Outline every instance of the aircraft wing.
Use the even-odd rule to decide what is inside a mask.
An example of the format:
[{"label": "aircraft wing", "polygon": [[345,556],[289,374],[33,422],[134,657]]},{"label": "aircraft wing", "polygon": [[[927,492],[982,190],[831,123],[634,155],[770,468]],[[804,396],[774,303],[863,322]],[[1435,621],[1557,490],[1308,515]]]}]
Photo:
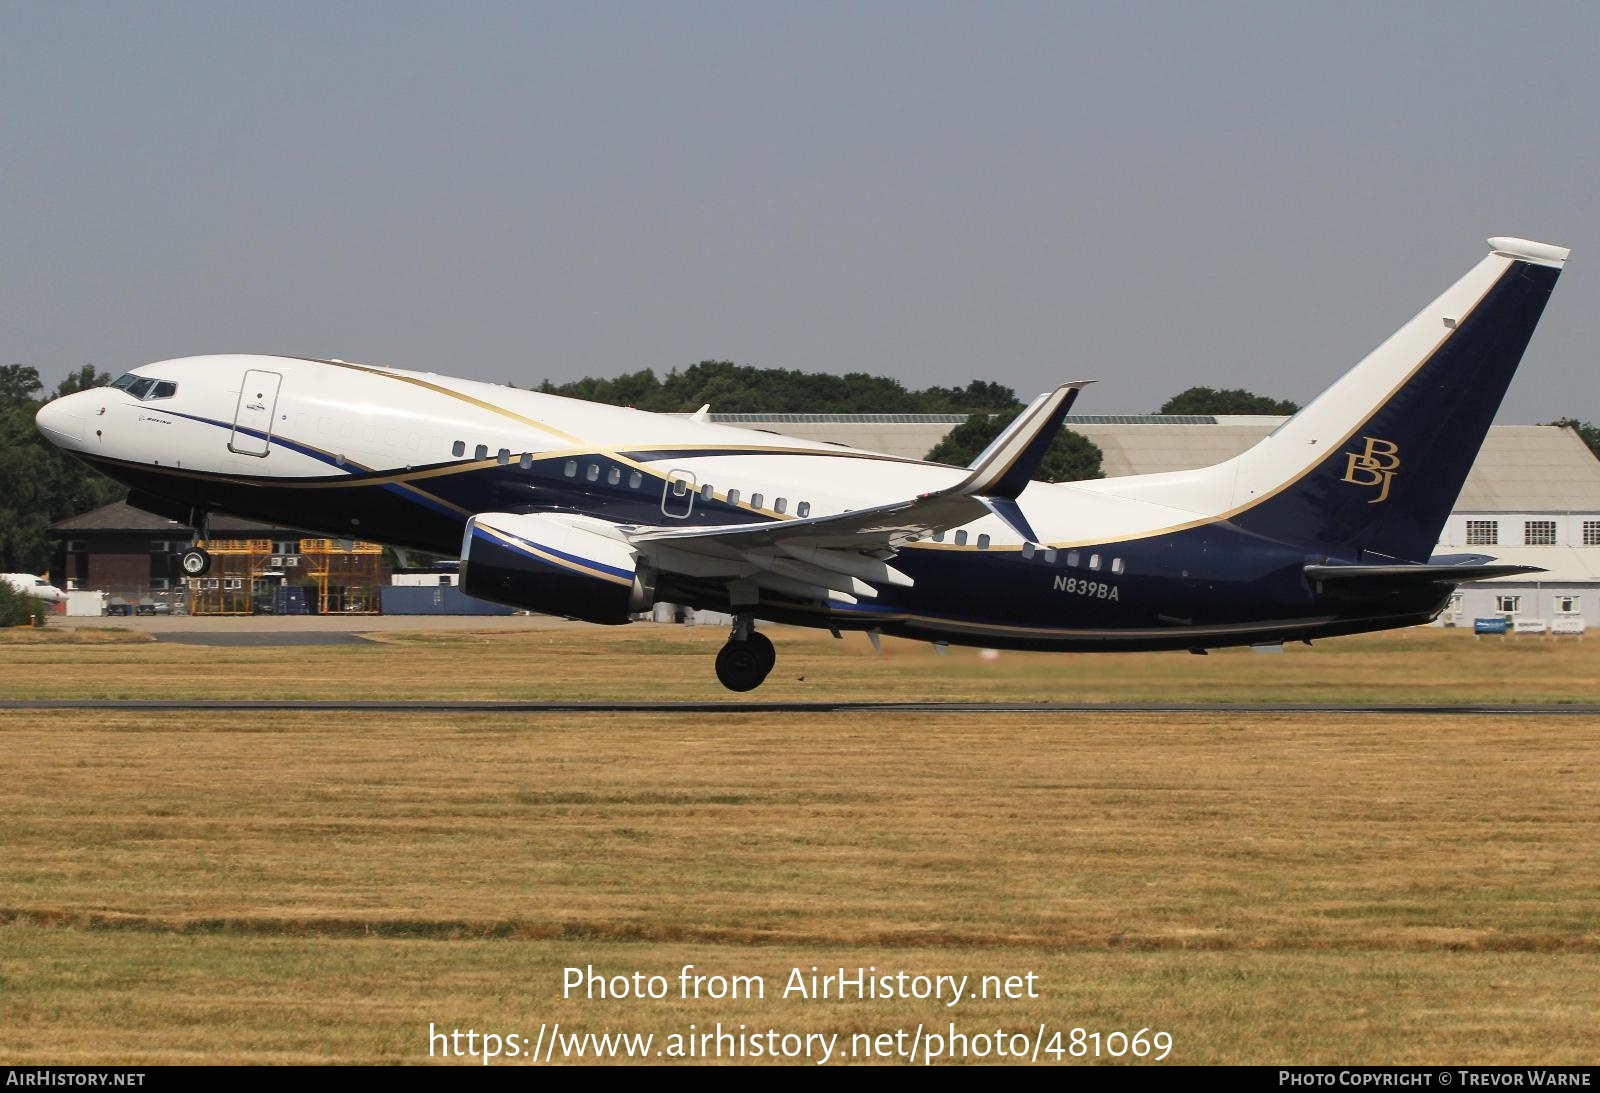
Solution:
[{"label": "aircraft wing", "polygon": [[875,582],[909,586],[912,580],[886,563],[900,544],[963,525],[991,512],[1002,517],[1027,538],[1034,538],[1014,500],[1030,481],[1085,381],[1065,384],[1036,398],[973,462],[965,479],[951,487],[882,505],[830,515],[779,522],[692,529],[641,529],[628,535],[628,541],[661,568],[694,576],[747,579],[781,593],[855,601],[856,595],[876,596]]}]

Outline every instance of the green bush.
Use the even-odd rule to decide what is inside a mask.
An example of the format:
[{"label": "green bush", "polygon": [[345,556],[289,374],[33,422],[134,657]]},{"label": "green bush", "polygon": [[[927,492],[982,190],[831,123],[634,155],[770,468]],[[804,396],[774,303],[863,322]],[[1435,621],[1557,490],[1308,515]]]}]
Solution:
[{"label": "green bush", "polygon": [[31,596],[16,590],[4,582],[0,582],[0,627],[28,625],[34,615],[48,614],[49,606]]}]

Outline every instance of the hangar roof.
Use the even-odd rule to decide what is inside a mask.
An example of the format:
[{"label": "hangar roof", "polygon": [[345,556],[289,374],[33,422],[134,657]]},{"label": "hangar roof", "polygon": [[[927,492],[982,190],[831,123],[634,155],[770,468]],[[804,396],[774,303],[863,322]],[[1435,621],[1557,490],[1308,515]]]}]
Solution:
[{"label": "hangar roof", "polygon": [[[186,525],[136,508],[124,502],[116,502],[77,516],[66,518],[51,525],[51,531],[57,533],[132,532],[149,532],[153,534],[169,534],[174,538],[187,538],[189,529]],[[282,530],[272,525],[218,514],[210,520],[210,528],[214,538],[231,537],[276,538],[275,532]],[[297,537],[302,533],[292,532]]]}]

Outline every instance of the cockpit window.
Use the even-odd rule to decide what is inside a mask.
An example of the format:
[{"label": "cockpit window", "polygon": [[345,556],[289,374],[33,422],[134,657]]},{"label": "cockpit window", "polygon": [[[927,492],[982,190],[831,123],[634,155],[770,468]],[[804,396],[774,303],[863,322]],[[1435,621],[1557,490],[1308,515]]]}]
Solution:
[{"label": "cockpit window", "polygon": [[146,401],[174,397],[178,384],[173,381],[160,381],[127,373],[115,380],[110,386],[117,389],[123,389],[133,398]]}]

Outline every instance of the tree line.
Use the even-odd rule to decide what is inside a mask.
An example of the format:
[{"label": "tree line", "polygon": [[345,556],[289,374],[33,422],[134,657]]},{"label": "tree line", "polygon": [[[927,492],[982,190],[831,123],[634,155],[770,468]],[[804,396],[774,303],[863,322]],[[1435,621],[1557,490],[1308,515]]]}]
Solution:
[{"label": "tree line", "polygon": [[51,399],[110,382],[111,377],[87,365],[61,382],[53,392],[46,392],[36,368],[15,364],[0,367],[0,571],[40,573],[47,567],[50,547],[47,531],[52,523],[93,509],[126,496],[126,488],[92,470],[44,439],[35,426],[34,417],[40,407]]}]

